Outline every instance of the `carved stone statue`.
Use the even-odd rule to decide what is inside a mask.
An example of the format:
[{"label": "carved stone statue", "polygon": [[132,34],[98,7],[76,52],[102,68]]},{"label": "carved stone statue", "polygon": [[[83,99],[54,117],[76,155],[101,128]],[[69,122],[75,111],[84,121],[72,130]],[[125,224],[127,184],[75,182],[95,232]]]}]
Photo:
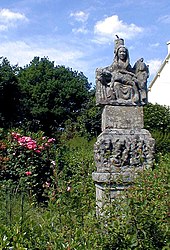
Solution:
[{"label": "carved stone statue", "polygon": [[124,45],[124,40],[119,38],[115,39],[114,58],[113,63],[109,66],[96,69],[96,105],[103,105],[102,118],[102,132],[98,137],[94,147],[94,156],[96,167],[96,172],[93,172],[92,177],[95,182],[96,188],[96,196],[97,214],[99,215],[106,204],[113,201],[125,190],[133,184],[137,175],[145,169],[152,167],[154,156],[154,140],[149,132],[143,128],[144,124],[143,119],[143,107],[147,102],[147,79],[149,75],[148,67],[144,62],[143,58],[139,59],[131,68],[128,49]]},{"label": "carved stone statue", "polygon": [[105,104],[114,105],[139,106],[143,105],[147,103],[147,80],[149,73],[148,66],[143,62],[143,58],[139,59],[135,64],[133,68],[131,67],[129,58],[129,54],[128,50],[124,45],[124,40],[118,38],[115,42],[115,47],[114,54],[115,54],[113,62],[110,66],[103,68],[96,68],[96,96],[97,104],[102,105],[107,105]]}]

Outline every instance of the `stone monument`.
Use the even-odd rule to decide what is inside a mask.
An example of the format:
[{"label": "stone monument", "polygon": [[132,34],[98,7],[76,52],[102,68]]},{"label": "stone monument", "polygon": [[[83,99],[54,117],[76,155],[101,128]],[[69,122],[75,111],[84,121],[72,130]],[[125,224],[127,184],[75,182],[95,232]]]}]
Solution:
[{"label": "stone monument", "polygon": [[151,167],[153,163],[154,141],[149,132],[143,128],[143,107],[147,102],[147,79],[149,75],[148,67],[144,62],[143,58],[138,60],[132,68],[130,64],[128,49],[124,45],[124,40],[120,38],[115,39],[114,58],[113,63],[109,66],[96,69],[96,104],[103,106],[102,119],[102,133],[98,136],[97,141],[94,146],[94,154],[96,167],[96,171],[92,175],[93,180],[95,181],[96,189],[96,196],[97,214],[99,214],[104,205],[111,202],[124,190],[133,184],[135,176],[145,168]]}]

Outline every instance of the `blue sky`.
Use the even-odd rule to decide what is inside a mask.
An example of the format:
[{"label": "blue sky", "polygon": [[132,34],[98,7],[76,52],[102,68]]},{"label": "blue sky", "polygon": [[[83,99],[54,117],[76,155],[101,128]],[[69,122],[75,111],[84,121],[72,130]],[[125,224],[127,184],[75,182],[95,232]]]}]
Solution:
[{"label": "blue sky", "polygon": [[170,40],[170,5],[169,0],[92,0],[0,0],[0,56],[7,57],[12,65],[19,64],[20,67],[30,63],[34,56],[47,57],[57,65],[64,65],[75,70],[82,71],[88,77],[89,81],[95,84],[95,69],[98,67],[104,67],[110,65],[113,59],[113,49],[115,36],[116,34],[125,39],[125,44],[129,51],[132,66],[139,58],[143,57],[146,63],[149,64],[150,72],[149,82],[151,81],[161,63],[165,58],[168,52],[166,43]]}]

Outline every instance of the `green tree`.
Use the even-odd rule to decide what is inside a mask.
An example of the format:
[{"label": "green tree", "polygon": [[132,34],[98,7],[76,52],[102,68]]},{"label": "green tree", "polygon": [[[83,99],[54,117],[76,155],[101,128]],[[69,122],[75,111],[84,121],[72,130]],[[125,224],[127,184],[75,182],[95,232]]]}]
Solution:
[{"label": "green tree", "polygon": [[6,58],[1,57],[0,68],[0,127],[12,127],[16,123],[19,118],[19,102],[20,92],[18,84],[17,75],[18,67],[16,66],[11,66],[9,62]]},{"label": "green tree", "polygon": [[80,116],[79,115],[77,125],[79,132],[80,130],[80,134],[84,136],[84,135],[88,135],[90,138],[95,136],[96,138],[101,132],[101,122],[102,108],[97,106],[96,107],[95,89],[92,89],[90,92],[90,97]]},{"label": "green tree", "polygon": [[170,108],[166,106],[164,106],[157,104],[153,104],[149,103],[148,105],[144,107],[144,122],[145,128],[149,130],[155,140],[155,152],[158,153],[165,153],[170,152]]},{"label": "green tree", "polygon": [[48,133],[57,129],[64,127],[65,122],[69,119],[74,122],[79,114],[85,102],[88,102],[90,85],[87,79],[82,72],[72,71],[72,69],[66,68],[63,66],[56,66],[47,58],[43,58],[35,57],[30,64],[21,69],[18,76],[21,89],[22,97],[22,120],[23,122],[25,117],[27,121],[30,124],[29,129],[36,130],[36,126],[44,131]]},{"label": "green tree", "polygon": [[164,133],[168,132],[169,134],[170,130],[170,108],[166,106],[164,106],[157,104],[153,104],[149,103],[148,105],[144,107],[144,120],[145,128],[149,130],[151,132],[157,130]]}]

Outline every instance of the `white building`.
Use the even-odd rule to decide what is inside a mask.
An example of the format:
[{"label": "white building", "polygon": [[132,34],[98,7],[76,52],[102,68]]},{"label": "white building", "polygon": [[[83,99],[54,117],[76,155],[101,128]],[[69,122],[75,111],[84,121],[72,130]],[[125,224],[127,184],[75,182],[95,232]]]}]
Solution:
[{"label": "white building", "polygon": [[151,82],[148,89],[148,101],[154,104],[157,103],[161,105],[163,105],[170,106],[170,41],[167,43],[168,47],[168,54],[163,62],[154,78]]}]

